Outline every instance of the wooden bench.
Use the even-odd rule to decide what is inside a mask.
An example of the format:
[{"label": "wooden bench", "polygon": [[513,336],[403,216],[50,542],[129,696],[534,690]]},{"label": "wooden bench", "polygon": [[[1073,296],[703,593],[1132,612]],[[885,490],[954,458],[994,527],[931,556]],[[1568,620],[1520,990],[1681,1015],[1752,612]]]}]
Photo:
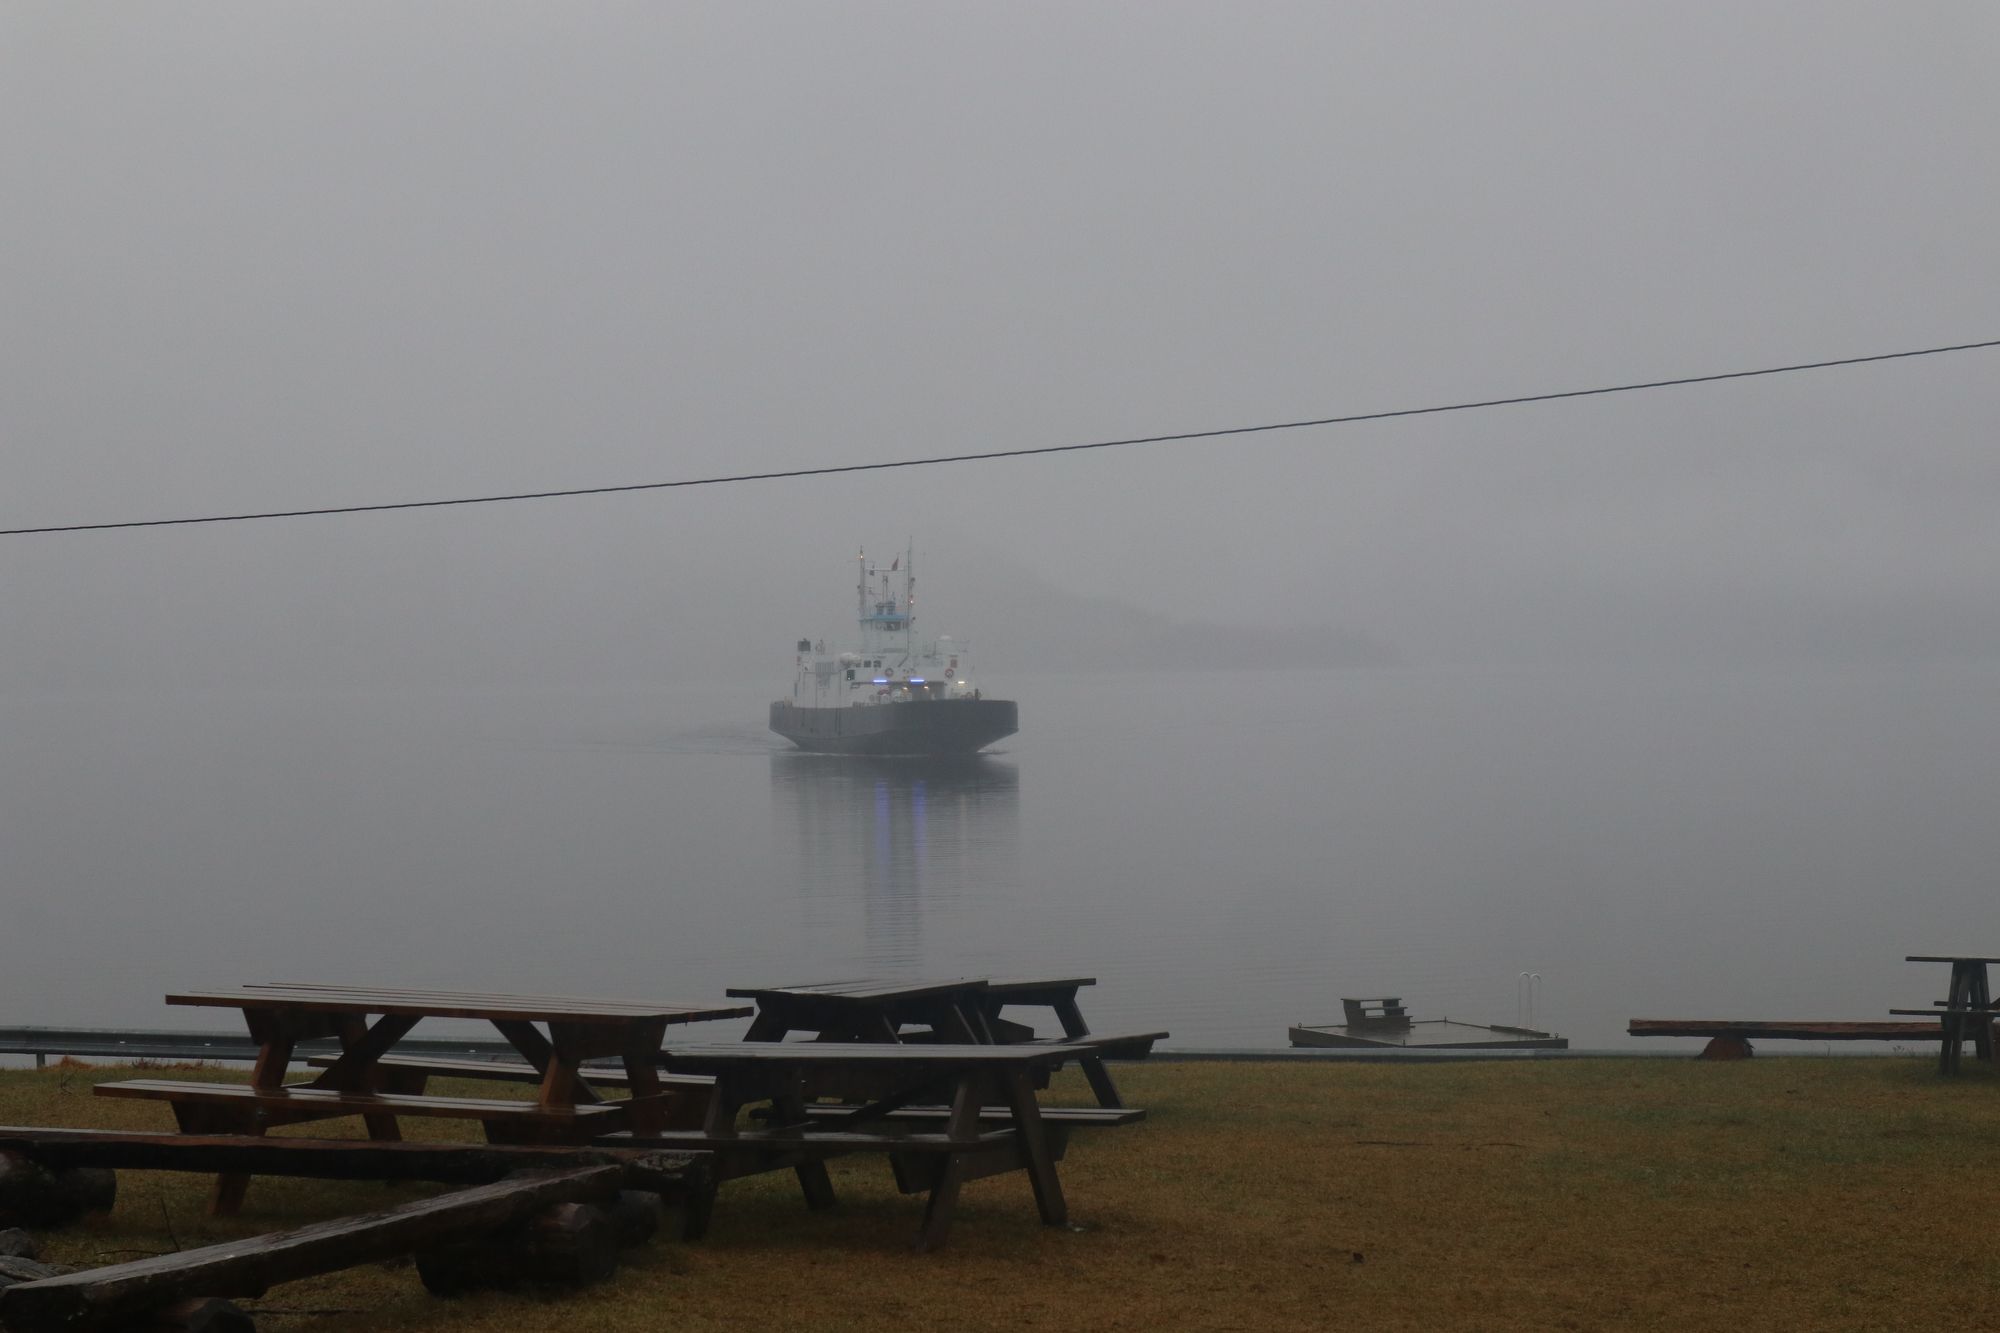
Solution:
[{"label": "wooden bench", "polygon": [[[1044,1125],[1072,1128],[1104,1128],[1139,1123],[1147,1114],[1140,1107],[1049,1107],[1040,1109],[1040,1120]],[[924,1124],[948,1122],[952,1108],[940,1105],[906,1106],[872,1118],[888,1124]],[[804,1107],[805,1114],[815,1122],[836,1124],[856,1111],[854,1106],[816,1102]],[[986,1106],[979,1109],[981,1123],[1007,1123],[1011,1118],[1010,1109],[1002,1106]],[[768,1119],[768,1112],[764,1107],[751,1111],[752,1119]]]},{"label": "wooden bench", "polygon": [[625,1173],[620,1186],[679,1204],[685,1240],[699,1239],[706,1226],[715,1186],[710,1160],[704,1154],[650,1149],[311,1138],[178,1134],[0,1125],[0,1160],[13,1155],[51,1171],[90,1168],[209,1173],[241,1173],[313,1179],[438,1182],[462,1186],[491,1184],[519,1174],[615,1165]]},{"label": "wooden bench", "polygon": [[[972,1138],[956,1136],[944,1129],[929,1131],[907,1128],[925,1116],[899,1116],[873,1119],[874,1130],[843,1130],[818,1124],[719,1133],[707,1130],[662,1131],[643,1135],[645,1146],[708,1154],[716,1183],[762,1173],[789,1169],[799,1173],[808,1207],[820,1210],[835,1202],[830,1189],[810,1183],[825,1161],[838,1156],[871,1154],[887,1158],[899,1192],[908,1195],[935,1191],[950,1164],[953,1191],[959,1183],[1010,1172],[1035,1169],[1036,1160],[1013,1127],[983,1128]],[[1066,1157],[1070,1125],[1043,1115],[1041,1165],[1050,1166]],[[608,1146],[624,1141],[625,1135],[614,1135],[598,1141]],[[949,1125],[949,1108],[933,1123]]]},{"label": "wooden bench", "polygon": [[[384,1090],[421,1095],[431,1077],[539,1084],[545,1076],[526,1062],[473,1058],[387,1055],[376,1061],[374,1067],[387,1072]],[[662,1074],[656,1077],[662,1089],[706,1097],[715,1080],[707,1076]],[[624,1069],[592,1065],[582,1071],[592,1083],[613,1087],[629,1087],[630,1077]],[[339,1057],[330,1053],[310,1056],[305,1063],[314,1068],[330,1067]]]},{"label": "wooden bench", "polygon": [[1938,1028],[1935,1024],[1899,1022],[1836,1022],[1797,1020],[1672,1020],[1635,1018],[1628,1021],[1628,1035],[1636,1037],[1697,1037],[1709,1039],[1699,1058],[1713,1060],[1748,1059],[1753,1053],[1751,1039],[1822,1041],[1886,1041],[1927,1042],[1938,1038]]},{"label": "wooden bench", "polygon": [[[1169,1037],[1166,1031],[1101,1036],[1093,1035],[1070,1037],[1060,1035],[1036,1036],[1032,1028],[1000,1019],[988,1020],[998,1044],[1057,1045],[1089,1048],[1087,1059],[1118,1061],[1139,1061],[1149,1057],[1154,1044]],[[901,1039],[907,1044],[942,1043],[949,1039],[937,1033],[904,1034]]]},{"label": "wooden bench", "polygon": [[37,1126],[0,1126],[0,1154],[15,1154],[55,1171],[80,1167],[209,1173],[243,1169],[264,1175],[343,1180],[412,1180],[464,1185],[493,1183],[518,1173],[616,1165],[626,1173],[620,1187],[672,1197],[708,1186],[707,1163],[699,1154],[567,1145],[496,1145],[461,1142],[387,1142],[356,1138],[213,1136]]},{"label": "wooden bench", "polygon": [[243,1085],[171,1080],[139,1079],[100,1084],[93,1089],[98,1095],[167,1101],[184,1133],[261,1133],[266,1127],[346,1116],[425,1116],[479,1120],[494,1143],[572,1142],[625,1127],[632,1102],[598,1102],[556,1108],[528,1101],[419,1095],[391,1092],[355,1092],[298,1085],[264,1089]]}]

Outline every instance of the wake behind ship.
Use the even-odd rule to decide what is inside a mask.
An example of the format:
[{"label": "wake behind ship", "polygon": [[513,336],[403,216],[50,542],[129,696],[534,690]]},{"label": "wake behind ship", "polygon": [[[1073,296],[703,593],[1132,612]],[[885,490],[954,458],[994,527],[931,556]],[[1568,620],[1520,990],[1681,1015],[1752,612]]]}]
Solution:
[{"label": "wake behind ship", "polygon": [[915,639],[913,552],[906,551],[884,572],[858,556],[859,651],[830,654],[824,641],[799,640],[792,697],[770,704],[770,729],[810,752],[880,756],[970,755],[1019,729],[1016,702],[986,698],[971,677],[969,652],[948,635],[926,643]]}]

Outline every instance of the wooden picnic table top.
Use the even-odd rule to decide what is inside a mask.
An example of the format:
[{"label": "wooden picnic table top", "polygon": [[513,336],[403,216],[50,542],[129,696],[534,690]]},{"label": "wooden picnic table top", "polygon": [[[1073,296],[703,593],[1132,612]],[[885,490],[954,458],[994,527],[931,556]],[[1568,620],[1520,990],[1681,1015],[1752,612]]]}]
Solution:
[{"label": "wooden picnic table top", "polygon": [[678,1023],[747,1017],[754,1013],[750,1006],[458,991],[339,986],[295,983],[266,983],[167,994],[168,1004],[321,1013],[358,1013],[574,1024],[655,1021]]},{"label": "wooden picnic table top", "polygon": [[969,993],[1004,1002],[1013,997],[1045,993],[1073,995],[1078,988],[1097,984],[1095,977],[1019,978],[962,977],[939,979],[864,979],[800,983],[754,987],[729,987],[725,991],[726,996],[757,999],[792,999],[851,1003],[857,1005],[882,1004],[959,993]]},{"label": "wooden picnic table top", "polygon": [[709,1043],[673,1043],[662,1049],[659,1059],[664,1066],[677,1072],[714,1073],[742,1067],[778,1067],[855,1068],[889,1070],[973,1069],[1030,1067],[1092,1056],[1092,1047],[1061,1044],[922,1044],[746,1041]]},{"label": "wooden picnic table top", "polygon": [[987,991],[989,995],[1003,997],[1016,993],[1067,990],[1072,991],[1084,986],[1096,985],[1095,977],[1069,977],[1065,978],[1035,979],[1011,978],[989,980]]},{"label": "wooden picnic table top", "polygon": [[725,991],[726,996],[753,999],[788,998],[864,1005],[923,998],[960,992],[984,990],[989,984],[986,978],[961,978],[913,980],[862,979],[790,984],[760,987],[729,987]]},{"label": "wooden picnic table top", "polygon": [[1963,963],[2000,964],[2000,957],[1947,955],[1907,955],[1905,961]]}]

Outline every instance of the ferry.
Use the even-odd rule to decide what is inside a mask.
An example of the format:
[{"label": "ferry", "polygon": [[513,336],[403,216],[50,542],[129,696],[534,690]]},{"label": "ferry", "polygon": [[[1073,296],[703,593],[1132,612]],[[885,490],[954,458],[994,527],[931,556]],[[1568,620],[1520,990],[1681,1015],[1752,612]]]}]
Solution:
[{"label": "ferry", "polygon": [[973,754],[1018,730],[1018,710],[1015,701],[987,698],[972,677],[968,646],[946,635],[926,642],[916,636],[914,549],[909,547],[882,570],[861,551],[858,560],[859,651],[830,652],[825,640],[798,639],[791,697],[770,703],[769,728],[802,750],[816,753],[927,757]]}]

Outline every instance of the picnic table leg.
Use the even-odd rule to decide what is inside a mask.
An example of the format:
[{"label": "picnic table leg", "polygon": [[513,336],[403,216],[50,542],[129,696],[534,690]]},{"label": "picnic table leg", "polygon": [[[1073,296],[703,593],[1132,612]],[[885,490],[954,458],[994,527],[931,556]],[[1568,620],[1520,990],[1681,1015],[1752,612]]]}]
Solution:
[{"label": "picnic table leg", "polygon": [[[1967,1035],[1965,1009],[1988,1007],[1983,1000],[1987,987],[1984,965],[1967,960],[1957,960],[1952,963],[1950,981],[1944,1006],[1940,1014],[1941,1030],[1940,1075],[1952,1075],[1958,1071],[1962,1057],[1962,1047]],[[1990,1020],[1981,1018],[1972,1032],[1976,1055],[1990,1062],[1992,1047]]]},{"label": "picnic table leg", "polygon": [[969,1005],[964,1007],[954,1002],[940,1002],[929,1012],[924,1015],[937,1038],[954,1043],[969,1044],[991,1044],[983,1041],[967,1012]]},{"label": "picnic table leg", "polygon": [[[246,1018],[252,1034],[260,1043],[260,1050],[250,1078],[250,1087],[267,1090],[282,1086],[297,1038],[296,1032],[280,1017],[246,1010]],[[206,1210],[211,1217],[233,1216],[240,1210],[251,1176],[246,1171],[219,1174]],[[239,1128],[231,1131],[260,1137],[266,1131],[262,1119],[253,1112],[237,1122]],[[187,1133],[187,1122],[180,1118],[177,1108],[177,1121]]]},{"label": "picnic table leg", "polygon": [[[185,1135],[237,1135],[260,1138],[265,1132],[265,1127],[258,1119],[254,1110],[176,1102],[172,1106],[178,1132]],[[250,1179],[249,1173],[224,1173],[218,1175],[205,1208],[209,1216],[232,1216],[239,1210]]]},{"label": "picnic table leg", "polygon": [[[1983,1011],[1991,1008],[1987,965],[1983,963],[1972,964],[1972,973],[1968,986],[1968,1007]],[[1975,1022],[1972,1033],[1977,1058],[1991,1064],[1994,1059],[1992,1019],[1983,1016]]]},{"label": "picnic table leg", "polygon": [[1042,1220],[1045,1225],[1064,1225],[1067,1220],[1066,1204],[1057,1175],[1045,1126],[1041,1120],[1032,1082],[1026,1071],[1015,1070],[1006,1075],[1005,1092]]},{"label": "picnic table leg", "polygon": [[640,1133],[658,1132],[667,1126],[667,1109],[662,1100],[663,1091],[659,1076],[658,1059],[666,1025],[662,1022],[640,1025],[628,1032],[621,1058],[632,1100],[631,1120],[634,1131]]},{"label": "picnic table leg", "polygon": [[963,1008],[964,1018],[971,1033],[973,1043],[987,1045],[1000,1044],[1000,1038],[993,1028],[991,1020],[998,1015],[990,1012],[987,1005],[977,997],[965,1001]]},{"label": "picnic table leg", "polygon": [[[577,1061],[567,1040],[553,1041],[544,1035],[530,1022],[523,1020],[496,1020],[492,1024],[542,1077],[542,1096],[545,1105],[570,1105],[577,1101],[594,1103],[602,1099],[577,1076]],[[570,1101],[549,1101],[551,1097],[567,1097]]]},{"label": "picnic table leg", "polygon": [[1941,1030],[1940,1075],[1951,1075],[1957,1073],[1963,1039],[1962,1020],[1948,1009],[1940,1014]]},{"label": "picnic table leg", "polygon": [[[838,1202],[824,1161],[802,1161],[793,1169],[809,1209],[816,1210],[830,1208]],[[807,1119],[802,1099],[795,1095],[780,1095],[771,1098],[771,1121],[773,1125],[804,1124]]]},{"label": "picnic table leg", "polygon": [[[416,1025],[418,1017],[405,1015],[384,1015],[370,1028],[364,1015],[341,1015],[336,1024],[343,1055],[313,1080],[312,1086],[351,1091],[379,1091],[383,1074],[377,1062],[390,1048]],[[372,1141],[400,1141],[399,1124],[393,1114],[367,1113],[362,1118]]]},{"label": "picnic table leg", "polygon": [[[917,1249],[926,1251],[942,1247],[947,1239],[956,1202],[964,1179],[965,1155],[955,1152],[945,1156],[933,1180],[922,1225],[916,1243]],[[980,1081],[968,1074],[960,1079],[954,1092],[946,1132],[954,1140],[976,1141],[979,1133]]]},{"label": "picnic table leg", "polygon": [[[1123,1103],[1115,1083],[1101,1058],[1087,1055],[1078,1061],[1101,1107],[1122,1108]],[[1067,1038],[1088,1037],[1089,1031],[1073,993],[1052,1006]]]}]

